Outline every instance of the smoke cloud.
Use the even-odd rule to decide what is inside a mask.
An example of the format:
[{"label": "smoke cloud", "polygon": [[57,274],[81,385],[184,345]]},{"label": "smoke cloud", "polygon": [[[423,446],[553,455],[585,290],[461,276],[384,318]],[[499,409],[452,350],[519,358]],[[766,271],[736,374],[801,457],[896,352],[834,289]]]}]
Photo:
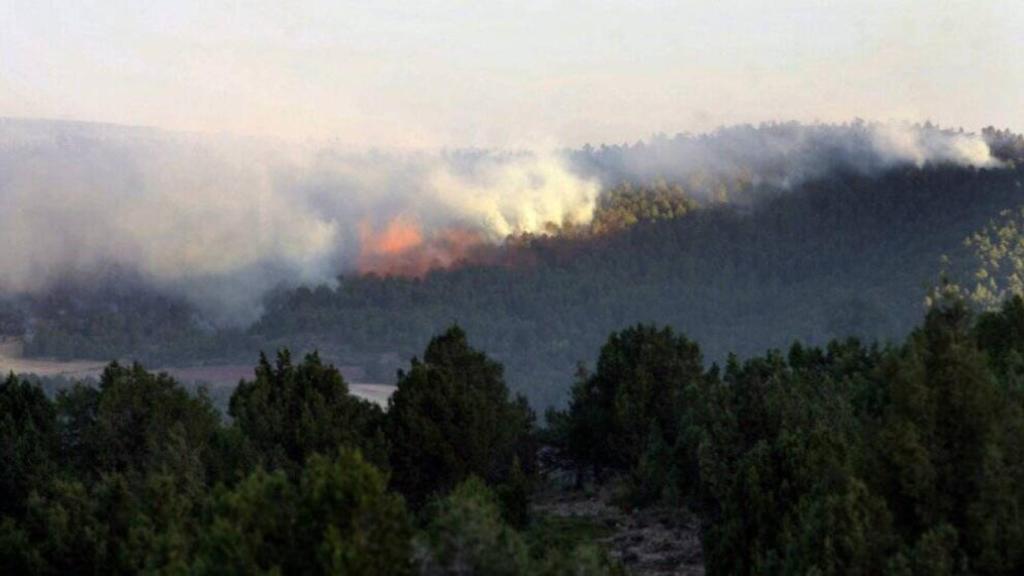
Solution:
[{"label": "smoke cloud", "polygon": [[569,172],[559,157],[529,152],[508,154],[485,152],[429,153],[352,153],[321,147],[237,138],[168,133],[147,129],[59,122],[0,120],[0,271],[0,291],[29,293],[70,277],[86,277],[106,267],[132,268],[149,281],[184,294],[213,318],[248,320],[257,315],[260,296],[276,284],[326,281],[345,269],[394,273],[421,273],[433,266],[451,265],[472,242],[497,241],[513,232],[538,232],[546,222],[584,223],[590,218],[599,188],[596,181]]},{"label": "smoke cloud", "polygon": [[[839,168],[869,172],[894,165],[948,162],[986,167],[998,165],[980,136],[930,127],[857,123],[842,126],[785,124],[725,128],[702,136],[655,137],[643,144],[555,152],[499,152],[479,150],[444,152],[348,152],[329,146],[177,133],[94,124],[0,119],[0,293],[34,292],[73,277],[87,277],[112,266],[131,270],[147,281],[191,300],[209,318],[222,323],[248,321],[258,315],[261,296],[276,285],[328,281],[344,270],[420,275],[432,268],[453,265],[483,243],[497,243],[512,233],[542,233],[548,224],[585,224],[591,219],[601,187],[624,180],[666,179],[692,182],[707,174],[747,178],[757,183],[786,187]],[[686,188],[698,197],[707,192],[698,185]]]},{"label": "smoke cloud", "polygon": [[570,154],[576,170],[599,177],[605,185],[614,185],[624,181],[646,181],[661,179],[689,184],[687,191],[700,199],[709,200],[714,192],[708,184],[725,180],[744,180],[761,188],[787,189],[811,179],[822,177],[836,171],[852,171],[869,175],[895,166],[949,163],[987,168],[1000,165],[983,138],[976,134],[939,128],[929,124],[919,125],[856,121],[839,125],[825,124],[775,123],[756,126],[744,125],[721,128],[711,133],[698,135],[680,134],[670,138],[660,134],[634,145],[587,147]]}]

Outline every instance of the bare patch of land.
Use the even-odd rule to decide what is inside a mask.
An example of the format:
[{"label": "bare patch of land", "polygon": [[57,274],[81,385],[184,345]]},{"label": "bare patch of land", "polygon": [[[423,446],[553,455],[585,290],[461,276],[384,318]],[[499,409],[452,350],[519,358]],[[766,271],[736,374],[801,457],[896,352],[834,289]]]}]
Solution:
[{"label": "bare patch of land", "polygon": [[388,400],[397,388],[394,385],[362,383],[351,383],[349,389],[351,394],[375,403],[383,407],[387,406]]},{"label": "bare patch of land", "polygon": [[697,519],[693,515],[682,513],[677,509],[665,509],[653,508],[628,512],[614,505],[610,486],[605,486],[589,492],[554,487],[541,491],[533,508],[534,515],[551,520],[562,520],[577,523],[584,522],[603,532],[597,540],[635,576],[703,576],[705,572]]},{"label": "bare patch of land", "polygon": [[[62,377],[70,380],[90,378],[98,378],[107,362],[86,359],[66,360],[22,357],[11,348],[0,348],[0,373],[31,374],[43,377]],[[244,379],[251,380],[254,376],[254,366],[239,364],[159,368],[155,372],[165,372],[183,383],[204,383],[213,386],[234,386]],[[385,384],[354,382],[349,381],[349,392],[356,396],[386,407],[388,399],[395,390],[395,386]],[[362,370],[357,367],[339,367],[346,379],[363,374]]]},{"label": "bare patch of land", "polygon": [[32,374],[49,377],[59,376],[71,379],[82,379],[90,377],[98,377],[106,363],[93,360],[73,360],[69,361],[41,358],[24,358],[0,356],[0,373],[6,374],[12,372],[16,374]]},{"label": "bare patch of land", "polygon": [[[252,365],[219,365],[184,367],[174,367],[161,369],[182,382],[192,382],[205,383],[215,386],[236,386],[242,379],[251,380],[254,376],[254,369]],[[361,375],[362,370],[351,367],[338,367],[349,384],[349,392],[353,395],[386,407],[388,399],[397,387],[391,385],[375,383],[352,382],[352,374]]]}]

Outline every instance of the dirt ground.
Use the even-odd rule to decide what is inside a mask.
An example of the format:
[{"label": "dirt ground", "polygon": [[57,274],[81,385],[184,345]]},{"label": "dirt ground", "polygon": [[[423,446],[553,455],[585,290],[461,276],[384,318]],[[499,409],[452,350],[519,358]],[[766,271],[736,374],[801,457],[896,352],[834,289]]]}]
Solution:
[{"label": "dirt ground", "polygon": [[612,556],[622,562],[629,574],[637,576],[703,576],[705,572],[697,519],[678,510],[656,509],[626,512],[610,503],[613,499],[609,487],[588,493],[564,488],[552,488],[539,495],[534,508],[535,514],[566,518],[584,518],[607,529],[609,534],[600,540]]}]

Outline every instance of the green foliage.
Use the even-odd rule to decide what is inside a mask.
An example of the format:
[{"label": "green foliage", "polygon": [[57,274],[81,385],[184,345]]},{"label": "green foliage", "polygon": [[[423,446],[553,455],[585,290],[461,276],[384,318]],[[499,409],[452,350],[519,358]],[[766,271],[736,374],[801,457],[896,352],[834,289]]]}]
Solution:
[{"label": "green foliage", "polygon": [[[842,384],[828,377],[832,357],[796,348],[792,354],[793,365],[776,352],[744,363],[730,361],[721,380],[716,377],[694,391],[698,405],[690,415],[688,438],[694,443],[678,451],[684,466],[695,470],[696,485],[681,487],[691,496],[704,523],[705,553],[711,573],[781,573],[784,563],[794,562],[785,553],[791,539],[807,538],[788,534],[786,527],[805,505],[804,515],[827,515],[816,520],[832,524],[839,521],[831,515],[845,502],[819,503],[810,500],[814,494],[829,495],[842,486],[853,491],[845,479],[854,463],[854,452],[858,441],[850,407],[842,402]],[[845,543],[846,548],[856,549],[856,543]],[[831,562],[814,555],[815,562]]]},{"label": "green foliage", "polygon": [[[708,574],[1015,574],[1024,569],[1024,482],[1024,395],[1021,387],[1020,352],[1024,347],[1021,299],[1013,299],[976,320],[963,300],[953,298],[937,302],[903,346],[883,349],[865,347],[857,341],[833,342],[823,349],[794,345],[786,356],[774,351],[742,362],[732,356],[723,368],[701,373],[698,353],[682,354],[690,368],[667,377],[645,379],[623,350],[687,350],[686,346],[636,347],[635,343],[659,338],[656,329],[640,330],[632,348],[616,334],[604,348],[596,373],[579,379],[567,414],[555,414],[553,421],[584,449],[611,433],[623,434],[615,409],[646,404],[612,400],[621,390],[645,381],[676,382],[653,396],[672,406],[670,413],[625,411],[649,426],[644,437],[634,425],[631,459],[624,460],[611,441],[596,449],[569,450],[576,462],[626,470],[632,504],[668,503],[689,505],[701,519]],[[674,423],[674,432],[664,433],[664,422]]]},{"label": "green foliage", "polygon": [[526,526],[530,519],[530,497],[535,479],[527,474],[523,468],[517,455],[513,461],[512,467],[506,480],[496,488],[496,493],[500,501],[504,517],[513,527],[520,529]]},{"label": "green foliage", "polygon": [[[146,372],[139,366],[123,367],[113,363],[105,369],[98,388],[77,385],[61,393],[53,403],[33,384],[31,393],[45,418],[39,424],[51,430],[51,440],[36,441],[36,462],[50,462],[46,475],[34,478],[25,505],[4,521],[4,533],[9,539],[0,552],[4,565],[21,567],[29,573],[132,573],[185,566],[199,504],[208,484],[208,463],[215,459],[210,442],[220,428],[218,415],[205,397],[190,395],[171,378]],[[0,418],[34,413],[28,408],[11,411],[5,406]]]},{"label": "green foliage", "polygon": [[283,468],[291,472],[302,466],[306,459],[314,453],[331,454],[343,446],[357,447],[375,463],[384,464],[386,449],[381,430],[382,412],[376,405],[349,395],[347,384],[334,366],[324,364],[316,353],[307,355],[300,364],[294,365],[287,350],[279,351],[275,364],[271,365],[266,356],[261,354],[254,381],[242,381],[231,396],[229,413],[255,453],[261,464],[269,469]]},{"label": "green foliage", "polygon": [[602,234],[621,230],[641,222],[649,222],[679,218],[697,208],[697,203],[687,195],[679,183],[669,184],[662,179],[651,186],[635,186],[627,182],[606,191],[599,197],[590,227],[593,234]]},{"label": "green foliage", "polygon": [[139,363],[126,368],[113,362],[104,371],[100,380],[98,400],[85,451],[90,455],[94,475],[117,471],[133,477],[143,477],[147,471],[167,471],[186,481],[203,483],[205,472],[203,466],[211,439],[219,426],[219,416],[205,395],[191,396],[168,375],[148,373]]},{"label": "green foliage", "polygon": [[[232,423],[224,426],[204,393],[191,394],[169,376],[112,363],[96,388],[76,384],[49,400],[39,385],[10,375],[0,386],[0,572],[20,574],[253,573],[446,574],[614,574],[620,571],[593,542],[606,528],[575,520],[530,517],[530,495],[537,480],[532,410],[507,390],[501,365],[470,345],[460,327],[437,336],[400,377],[387,414],[351,397],[340,374],[313,354],[296,366],[283,351],[273,366],[262,357],[254,381],[242,383],[231,402]],[[610,335],[592,375],[580,370],[568,410],[551,413],[548,437],[580,466],[614,473],[627,480],[629,504],[687,507],[699,516],[708,574],[790,574],[1009,575],[1024,572],[1024,302],[1018,297],[976,317],[964,301],[953,297],[936,302],[902,345],[881,348],[850,339],[819,348],[794,344],[786,354],[775,351],[704,370],[697,345],[669,329],[640,325]],[[392,477],[373,466],[373,451],[390,463]],[[420,514],[422,530],[415,529],[402,494]]]},{"label": "green foliage", "polygon": [[464,332],[455,325],[429,343],[422,361],[413,358],[410,370],[399,374],[397,390],[390,399],[386,418],[393,486],[407,498],[414,507],[421,506],[434,496],[445,493],[474,474],[493,486],[512,480],[518,462],[519,473],[532,473],[534,456],[530,435],[534,417],[524,398],[511,399],[504,381],[502,366],[468,345]]},{"label": "green foliage", "polygon": [[494,495],[480,479],[472,477],[454,489],[450,495],[437,503],[424,540],[420,542],[417,558],[421,574],[439,575],[472,574],[486,574],[495,576],[528,574],[530,559],[526,543],[518,533],[504,522],[498,501]]},{"label": "green foliage", "polygon": [[652,420],[650,429],[646,437],[646,446],[635,466],[630,472],[629,479],[629,503],[633,506],[643,506],[657,502],[662,498],[664,492],[672,490],[673,455],[671,447],[658,425],[656,420]]},{"label": "green foliage", "polygon": [[[79,570],[83,573],[115,573],[122,570],[106,544],[108,536],[119,527],[117,522],[123,518],[117,502],[108,497],[112,491],[98,491],[91,493],[82,483],[54,481],[47,489],[45,495],[33,494],[26,512],[17,522],[14,518],[7,518],[5,527],[11,535],[0,552],[5,568],[13,573],[18,566],[21,574],[59,574]],[[109,513],[108,522],[102,524],[97,514],[101,506]],[[116,482],[112,478],[109,484]]]},{"label": "green foliage", "polygon": [[[970,314],[961,301],[930,310],[923,327],[913,335],[901,358],[900,370],[889,382],[890,406],[882,422],[881,437],[893,439],[892,451],[883,450],[873,460],[879,463],[875,476],[890,502],[896,526],[907,543],[927,537],[930,531],[947,524],[956,535],[957,551],[974,571],[1005,575],[1021,568],[1024,554],[1008,541],[1024,533],[1024,518],[1017,512],[1024,503],[1024,496],[1019,489],[1020,473],[1019,451],[1021,415],[1019,398],[997,383],[973,335]],[[921,539],[915,546],[929,541]]]},{"label": "green foliage", "polygon": [[54,458],[58,440],[54,406],[38,387],[19,379],[11,374],[0,385],[0,464],[0,515],[22,511],[29,494],[33,488],[46,482],[55,471],[56,463]]},{"label": "green foliage", "polygon": [[269,473],[258,470],[230,490],[222,489],[214,496],[210,516],[203,531],[194,571],[201,574],[396,574],[409,574],[411,566],[410,546],[411,526],[401,498],[387,492],[385,478],[357,453],[344,450],[336,461],[313,455],[303,468],[296,484],[281,471]]},{"label": "green foliage", "polygon": [[24,573],[39,574],[94,573],[100,574],[181,573],[187,566],[193,535],[198,527],[194,497],[170,475],[151,474],[141,486],[135,487],[119,474],[110,474],[89,487],[77,481],[54,481],[41,493],[33,493],[27,512],[18,524],[8,524],[22,541],[19,547],[0,548],[0,557],[5,565],[26,567]]},{"label": "green foliage", "polygon": [[976,268],[973,275],[973,282],[967,286],[970,299],[982,307],[988,309],[994,309],[1013,296],[1024,296],[1024,207],[1013,210],[1004,210],[999,213],[998,219],[994,219],[983,228],[967,238],[965,244],[972,252]]},{"label": "green foliage", "polygon": [[630,471],[639,464],[646,451],[658,451],[663,444],[674,444],[678,433],[679,416],[683,411],[685,388],[703,377],[700,351],[696,345],[683,337],[675,335],[670,328],[658,329],[652,326],[639,325],[611,335],[601,351],[594,375],[582,374],[572,390],[572,398],[568,411],[568,451],[578,462],[593,465],[597,471],[604,467]]},{"label": "green foliage", "polygon": [[565,534],[558,534],[552,540],[534,531],[525,535],[516,531],[505,522],[498,499],[480,478],[471,477],[458,486],[446,497],[434,503],[429,510],[431,517],[424,535],[417,541],[416,560],[420,574],[427,576],[470,574],[485,574],[490,576],[565,575],[599,576],[622,573],[604,554],[591,545],[565,539]]},{"label": "green foliage", "polygon": [[[528,527],[533,474],[532,413],[522,399],[510,399],[499,365],[470,347],[457,327],[436,339],[410,373],[440,384],[441,396],[413,383],[397,401],[404,409],[384,427],[380,410],[350,396],[338,371],[311,355],[295,367],[284,350],[273,367],[262,357],[253,382],[243,382],[230,403],[234,422],[223,426],[205,394],[191,394],[169,376],[111,363],[96,387],[75,383],[50,400],[37,383],[10,377],[0,385],[0,435],[5,465],[0,473],[4,491],[0,522],[0,572],[22,574],[241,574],[374,574],[447,573],[469,563],[478,574],[608,574],[610,565],[599,551],[585,547],[530,546],[514,526]],[[389,478],[358,452],[360,446],[381,450],[391,430],[438,432],[457,460],[431,461],[440,483],[414,487],[426,497],[439,498],[423,532],[417,532],[401,495],[388,490]],[[495,489],[471,479],[449,497],[449,487],[472,474],[483,474]],[[430,450],[434,436],[409,442],[415,450]],[[408,452],[394,451],[395,462],[419,464]],[[446,415],[437,406],[452,408]]]},{"label": "green foliage", "polygon": [[780,572],[787,574],[862,575],[878,574],[885,570],[884,560],[892,550],[894,542],[891,534],[890,517],[884,501],[872,494],[862,482],[846,471],[831,478],[823,479],[811,492],[800,499],[787,522],[783,536],[785,557]]},{"label": "green foliage", "polygon": [[989,356],[991,367],[1006,380],[1017,383],[1024,374],[1024,298],[1015,295],[1005,301],[1000,310],[983,312],[979,317],[975,327],[978,344]]}]

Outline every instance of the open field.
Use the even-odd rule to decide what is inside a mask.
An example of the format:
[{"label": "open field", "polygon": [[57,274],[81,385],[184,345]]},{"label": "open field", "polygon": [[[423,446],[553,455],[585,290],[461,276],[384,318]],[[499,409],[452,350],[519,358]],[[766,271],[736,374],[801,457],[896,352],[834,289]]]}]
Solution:
[{"label": "open field", "polygon": [[45,377],[63,377],[71,379],[80,379],[99,376],[106,363],[100,361],[83,359],[66,361],[47,358],[26,358],[22,356],[23,346],[20,338],[4,338],[0,337],[0,374],[5,375],[12,372],[16,374],[33,374]]},{"label": "open field", "polygon": [[[7,354],[0,348],[0,373],[5,375],[10,372],[17,374],[33,374],[45,377],[61,377],[72,379],[98,378],[107,362],[95,360],[80,359],[67,361],[43,358],[26,358]],[[166,372],[180,381],[190,383],[206,383],[212,386],[236,386],[241,379],[253,379],[253,367],[249,365],[220,365],[161,368],[154,370]],[[351,376],[362,374],[361,370],[348,367],[339,368],[349,382],[350,393],[385,407],[388,399],[395,389],[393,385],[351,382]]]},{"label": "open field", "polygon": [[[220,365],[165,368],[161,369],[183,382],[201,382],[216,386],[229,386],[234,387],[241,380],[254,378],[254,366],[233,364],[235,365]],[[353,382],[353,377],[362,374],[361,370],[353,368],[342,366],[340,370],[349,384],[349,392],[356,396],[386,407],[388,399],[395,389],[393,385]]]},{"label": "open field", "polygon": [[98,377],[106,363],[93,360],[80,360],[64,361],[41,358],[23,358],[0,355],[0,371],[4,374],[11,372],[18,374],[26,373],[49,377],[60,376],[68,378],[77,378]]}]

